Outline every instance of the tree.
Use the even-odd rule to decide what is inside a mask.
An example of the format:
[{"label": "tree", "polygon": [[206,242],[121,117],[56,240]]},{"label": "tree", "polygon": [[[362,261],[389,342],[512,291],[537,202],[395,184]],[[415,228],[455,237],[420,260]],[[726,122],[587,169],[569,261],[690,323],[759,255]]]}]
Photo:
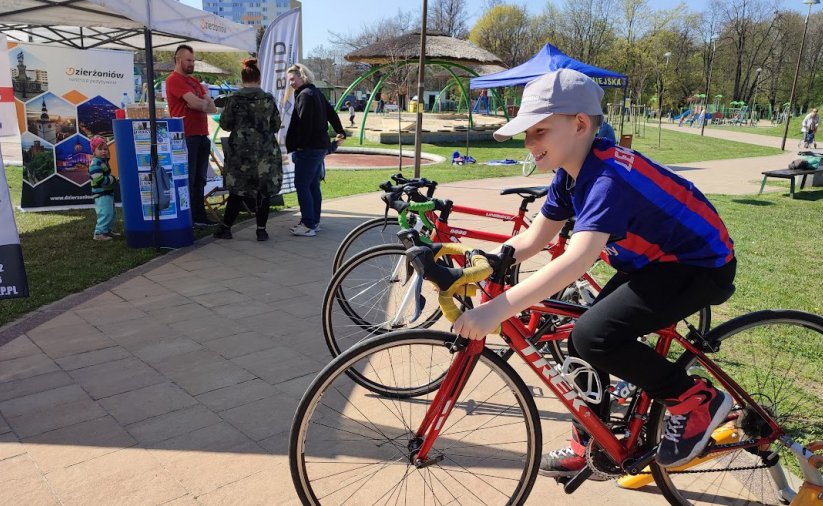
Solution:
[{"label": "tree", "polygon": [[558,12],[552,5],[547,8],[547,16],[551,16],[556,22],[554,33],[562,42],[563,49],[569,56],[596,66],[613,41],[614,37],[613,22],[616,5],[615,0],[565,0],[563,9]]},{"label": "tree", "polygon": [[[196,78],[210,83],[214,83],[226,81],[233,83],[239,83],[242,66],[241,61],[249,56],[246,52],[203,52],[195,52],[196,59],[206,62],[225,70],[229,74],[222,76],[218,76],[211,74],[196,74]],[[174,61],[174,53],[171,51],[153,51],[155,62]]]},{"label": "tree", "polygon": [[721,29],[721,41],[731,49],[729,56],[731,65],[723,67],[730,69],[732,77],[731,90],[732,100],[746,100],[750,98],[755,84],[753,80],[756,68],[761,68],[777,41],[777,28],[783,13],[776,11],[772,5],[763,0],[733,0],[725,2],[718,3]]},{"label": "tree", "polygon": [[512,67],[520,64],[532,55],[540,45],[540,41],[535,41],[532,32],[533,25],[524,7],[509,5],[499,5],[490,9],[479,18],[469,33],[469,40],[477,46],[485,49],[498,56],[505,66]]},{"label": "tree", "polygon": [[410,13],[399,10],[395,16],[382,19],[371,25],[363,25],[358,33],[348,34],[337,32],[329,32],[331,44],[343,55],[374,43],[389,38],[417,29],[419,32],[420,20],[419,16],[415,17]]},{"label": "tree", "polygon": [[314,48],[305,59],[304,62],[314,73],[316,78],[334,84],[337,79],[337,66],[339,61],[342,61],[342,57],[337,52],[322,45]]},{"label": "tree", "polygon": [[823,55],[823,13],[818,12],[811,16],[809,20],[809,26],[801,72],[806,81],[806,85],[803,89],[802,97],[800,101],[806,109],[814,106],[820,102],[820,93],[815,93],[817,83],[818,71]]},{"label": "tree", "polygon": [[428,10],[427,31],[435,32],[439,32],[449,36],[461,39],[467,38],[469,31],[466,24],[466,0],[435,0]]}]

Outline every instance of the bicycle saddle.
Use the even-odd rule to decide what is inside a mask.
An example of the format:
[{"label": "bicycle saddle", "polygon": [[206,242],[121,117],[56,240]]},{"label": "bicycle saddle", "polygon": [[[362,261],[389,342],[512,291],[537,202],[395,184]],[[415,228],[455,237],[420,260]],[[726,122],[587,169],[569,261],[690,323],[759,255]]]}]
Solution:
[{"label": "bicycle saddle", "polygon": [[500,191],[500,195],[517,194],[524,198],[530,197],[533,199],[540,198],[546,196],[548,191],[548,186],[537,186],[533,187],[507,188]]}]

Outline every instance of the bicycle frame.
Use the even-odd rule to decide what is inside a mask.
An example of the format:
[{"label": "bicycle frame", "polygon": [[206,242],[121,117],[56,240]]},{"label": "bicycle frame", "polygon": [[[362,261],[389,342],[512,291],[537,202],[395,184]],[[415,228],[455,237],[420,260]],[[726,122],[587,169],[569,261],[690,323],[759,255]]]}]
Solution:
[{"label": "bicycle frame", "polygon": [[[457,243],[462,238],[477,239],[501,244],[520,232],[521,228],[529,228],[529,223],[525,217],[527,208],[524,201],[516,215],[463,206],[453,205],[450,211],[505,221],[510,221],[514,222],[512,236],[502,234],[455,227],[448,224],[446,220],[448,216],[443,219],[439,218],[432,210],[424,213],[428,221],[434,225],[429,238],[433,242],[448,242]],[[394,319],[388,324],[392,327],[398,325],[408,306],[413,301],[413,294],[419,275],[415,273],[409,281],[408,288],[402,298]],[[568,240],[567,235],[561,232],[557,237],[557,241],[546,246],[552,260],[558,257],[565,251]],[[392,279],[399,279],[405,265],[405,259],[399,259],[392,273]],[[588,272],[583,275],[583,279],[591,286],[599,291],[601,287]],[[533,333],[539,321],[539,315],[534,314],[528,328]],[[461,267],[465,267],[465,258],[461,256],[452,256],[455,263]],[[407,225],[404,212],[401,216],[401,225]]]},{"label": "bicycle frame", "polygon": [[[522,229],[528,229],[531,223],[526,218],[527,209],[525,200],[523,201],[516,215],[507,213],[457,205],[452,205],[450,212],[513,222],[512,234],[508,236],[503,234],[456,227],[448,224],[449,213],[444,217],[439,217],[432,211],[425,212],[427,218],[435,227],[430,236],[431,242],[459,242],[463,238],[474,239],[502,244],[512,237],[519,234]],[[561,232],[557,237],[557,241],[547,245],[544,249],[548,251],[553,261],[565,251],[568,241],[568,236]],[[588,272],[582,276],[585,280],[599,291],[601,287]],[[455,257],[456,262],[463,268],[462,259]],[[605,254],[601,252],[601,260],[606,260]]]},{"label": "bicycle frame", "polygon": [[[548,363],[528,339],[533,333],[515,316],[502,323],[502,334],[508,345],[531,369],[609,456],[631,474],[638,472],[653,459],[654,451],[639,455],[641,449],[637,447],[643,425],[652,401],[643,391],[634,408],[634,414],[628,422],[626,439],[619,440],[565,378],[558,367]],[[458,351],[446,375],[416,433],[421,443],[416,456],[416,463],[423,466],[431,449],[474,367],[485,344],[485,339],[469,342],[465,349]],[[673,325],[657,332],[659,338],[655,348],[658,353],[666,357],[673,342],[677,342],[695,357],[732,396],[739,405],[752,408],[762,419],[767,421],[771,434],[754,439],[710,447],[704,455],[754,447],[766,447],[784,434],[769,413],[753,400],[751,396],[688,340],[680,335]],[[566,316],[578,318],[586,311],[584,305],[575,309],[573,304],[548,300],[542,305],[530,307],[530,312]],[[487,283],[483,301],[488,300],[503,292],[503,287],[496,283]],[[540,338],[538,342],[567,338],[571,326],[562,326],[558,334],[548,334]]]}]

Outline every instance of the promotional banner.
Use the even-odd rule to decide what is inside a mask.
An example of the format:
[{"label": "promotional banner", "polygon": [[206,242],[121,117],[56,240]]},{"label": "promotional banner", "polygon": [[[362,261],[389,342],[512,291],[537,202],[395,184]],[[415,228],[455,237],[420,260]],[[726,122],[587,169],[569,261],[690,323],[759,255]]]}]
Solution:
[{"label": "promotional banner", "polygon": [[[86,50],[30,44],[18,44],[9,48],[6,68],[10,68],[15,105],[21,134],[22,156],[24,167],[21,207],[27,210],[47,210],[94,206],[87,171],[92,159],[90,140],[95,134],[105,137],[109,142],[113,141],[112,121],[124,95],[131,95],[133,91],[133,52],[106,50]],[[112,171],[117,174],[115,145],[110,145]]]},{"label": "promotional banner", "polygon": [[[22,297],[28,297],[27,280],[11,200],[1,153],[0,154],[0,300],[9,298]],[[17,135],[17,125],[8,56],[5,50],[7,44],[5,35],[0,34],[0,137]]]},{"label": "promotional banner", "polygon": [[[275,98],[283,124],[278,136],[278,142],[285,154],[285,140],[286,134],[293,110],[294,95],[292,89],[288,85],[287,69],[297,61],[299,53],[299,36],[301,13],[301,9],[298,7],[280,15],[269,25],[263,36],[258,54],[260,62],[262,89],[271,93]],[[296,191],[293,184],[294,174],[294,166],[290,162],[287,166],[284,162],[281,194]]]}]

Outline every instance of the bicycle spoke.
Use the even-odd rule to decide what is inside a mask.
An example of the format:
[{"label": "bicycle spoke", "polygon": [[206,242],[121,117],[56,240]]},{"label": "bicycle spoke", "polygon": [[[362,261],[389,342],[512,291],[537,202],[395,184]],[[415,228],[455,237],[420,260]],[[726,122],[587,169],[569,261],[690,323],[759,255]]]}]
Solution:
[{"label": "bicycle spoke", "polygon": [[[500,369],[501,359],[487,350],[475,366],[464,394],[457,398],[455,410],[446,423],[450,433],[441,433],[428,452],[428,466],[416,467],[412,464],[420,443],[413,434],[430,407],[435,392],[430,390],[417,397],[384,396],[360,384],[360,377],[389,390],[435,379],[454,359],[442,339],[454,336],[418,330],[419,334],[444,336],[438,340],[395,344],[389,334],[364,343],[356,349],[376,349],[338,370],[323,388],[323,394],[315,394],[304,422],[299,452],[305,484],[310,482],[314,497],[335,503],[370,504],[501,504],[522,493],[527,482],[531,486],[537,460],[538,425],[525,422],[523,403],[532,400],[521,380],[516,389]],[[471,416],[459,411],[470,405]],[[356,370],[359,375],[354,377],[348,373]],[[536,409],[528,413],[536,418]],[[532,463],[526,473],[526,463]]]},{"label": "bicycle spoke", "polygon": [[[736,325],[728,325],[729,339],[723,340],[719,351],[709,356],[746,391],[779,426],[783,432],[801,443],[823,438],[823,398],[819,393],[819,372],[823,364],[823,322],[820,318],[793,311],[771,311],[741,317]],[[778,504],[781,497],[764,457],[747,450],[738,450],[718,455],[692,467],[671,472],[652,466],[656,481],[672,503]],[[771,434],[769,426],[751,406],[739,401],[737,419],[732,421],[736,440],[744,441]],[[797,486],[799,470],[796,458],[778,440],[763,455],[778,455],[777,464],[787,476],[790,486]],[[698,366],[689,369],[699,374],[707,372]],[[722,388],[722,384],[714,377],[713,384]],[[653,433],[662,426],[658,421]]]}]

